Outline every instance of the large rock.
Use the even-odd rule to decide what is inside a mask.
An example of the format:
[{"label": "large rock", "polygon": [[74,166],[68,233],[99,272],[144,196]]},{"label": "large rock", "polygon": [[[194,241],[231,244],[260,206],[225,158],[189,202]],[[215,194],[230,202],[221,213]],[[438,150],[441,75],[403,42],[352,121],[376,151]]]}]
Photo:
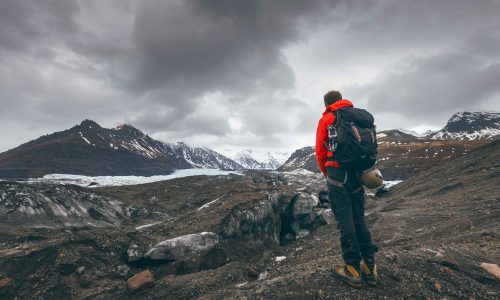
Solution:
[{"label": "large rock", "polygon": [[127,286],[130,291],[134,293],[135,292],[152,287],[155,285],[153,276],[149,270],[146,270],[137,274],[136,274],[127,280]]},{"label": "large rock", "polygon": [[228,213],[220,223],[217,231],[222,238],[231,239],[256,239],[273,241],[279,244],[280,240],[281,226],[282,222],[281,215],[289,207],[291,199],[295,197],[296,193],[275,193],[273,194],[268,194],[266,198],[261,198],[238,204]]},{"label": "large rock", "polygon": [[480,266],[484,269],[489,273],[496,277],[499,281],[500,279],[500,267],[496,264],[486,263],[482,263]]},{"label": "large rock", "polygon": [[216,245],[219,241],[218,235],[212,232],[203,232],[199,233],[186,235],[163,241],[157,244],[143,255],[146,258],[157,260],[178,260],[190,256],[195,255],[210,249]]}]

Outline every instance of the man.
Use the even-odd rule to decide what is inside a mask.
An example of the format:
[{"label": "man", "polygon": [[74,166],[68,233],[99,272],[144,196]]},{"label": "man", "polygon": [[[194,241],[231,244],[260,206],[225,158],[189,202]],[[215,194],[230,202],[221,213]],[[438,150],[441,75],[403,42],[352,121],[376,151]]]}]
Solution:
[{"label": "man", "polygon": [[327,126],[335,124],[335,112],[340,109],[354,106],[349,100],[342,99],[342,95],[337,91],[330,91],[323,97],[326,109],[318,123],[316,141],[316,156],[319,169],[327,179],[329,200],[339,228],[341,236],[340,241],[344,265],[336,266],[333,272],[334,276],[346,282],[353,287],[361,288],[361,271],[369,285],[376,286],[378,276],[374,253],[379,250],[372,244],[370,232],[365,224],[364,213],[365,199],[363,186],[360,181],[358,172],[350,170],[343,169],[335,159],[334,153],[328,150],[327,146],[329,139]]}]

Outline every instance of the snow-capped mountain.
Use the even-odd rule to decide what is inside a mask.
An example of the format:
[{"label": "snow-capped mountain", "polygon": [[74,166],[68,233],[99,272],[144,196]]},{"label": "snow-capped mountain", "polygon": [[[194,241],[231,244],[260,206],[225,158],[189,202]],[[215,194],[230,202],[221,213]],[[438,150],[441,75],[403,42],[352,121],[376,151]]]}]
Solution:
[{"label": "snow-capped mountain", "polygon": [[442,140],[443,139],[473,140],[484,139],[497,139],[500,135],[500,112],[458,112],[451,117],[444,128],[437,132],[429,135],[429,138]]},{"label": "snow-capped mountain", "polygon": [[[500,112],[461,112],[453,115],[442,130],[435,132],[429,132],[422,134],[403,129],[386,130],[377,132],[378,150],[378,159],[377,166],[388,180],[402,179],[410,177],[422,170],[441,164],[446,161],[465,155],[473,149],[483,146],[492,140],[500,138]],[[315,159],[314,147],[306,147],[295,151],[292,155],[278,170],[283,171],[290,171],[301,168],[311,171],[318,171]]]},{"label": "snow-capped mountain", "polygon": [[392,130],[386,130],[378,132],[377,133],[377,138],[378,142],[389,140],[408,140],[417,139],[417,136],[413,134],[409,133],[410,132],[405,130],[399,129],[394,129]]},{"label": "snow-capped mountain", "polygon": [[231,152],[229,149],[223,152],[226,156],[238,163],[246,169],[261,169],[274,170],[281,166],[285,162],[289,156],[289,153],[285,152],[279,152],[263,151],[247,149],[241,151],[235,152]]},{"label": "snow-capped mountain", "polygon": [[183,143],[171,144],[161,142],[150,137],[131,125],[122,125],[112,129],[103,128],[95,122],[90,120],[85,120],[79,124],[67,130],[43,136],[6,152],[0,154],[0,178],[23,178],[55,173],[77,174],[94,176],[103,175],[140,175],[145,176],[169,174],[177,169],[202,168],[209,168],[227,170],[241,170],[242,166],[228,158],[210,149],[197,147],[191,147]]},{"label": "snow-capped mountain", "polygon": [[208,168],[226,170],[240,170],[244,168],[241,165],[234,161],[220,154],[215,151],[205,147],[192,147],[185,144],[185,143],[180,142],[176,144],[164,144],[171,147],[177,155],[179,157],[181,157],[185,160],[194,168]]},{"label": "snow-capped mountain", "polygon": [[319,172],[317,165],[315,153],[315,147],[305,147],[295,151],[285,163],[278,168],[279,171],[292,171],[300,168],[315,172]]}]

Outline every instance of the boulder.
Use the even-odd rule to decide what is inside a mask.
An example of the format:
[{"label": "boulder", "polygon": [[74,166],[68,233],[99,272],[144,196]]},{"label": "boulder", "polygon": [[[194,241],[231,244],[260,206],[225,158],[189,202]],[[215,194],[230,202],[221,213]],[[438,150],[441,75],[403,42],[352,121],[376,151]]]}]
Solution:
[{"label": "boulder", "polygon": [[500,267],[496,264],[486,263],[482,263],[480,266],[484,269],[489,273],[495,277],[499,280],[500,280]]},{"label": "boulder", "polygon": [[222,238],[227,239],[244,239],[267,240],[279,243],[282,224],[282,214],[287,210],[290,205],[291,199],[295,198],[296,193],[273,193],[267,195],[266,198],[259,198],[251,200],[247,202],[240,203],[233,207],[230,212],[226,215],[220,223],[217,231]]},{"label": "boulder", "polygon": [[129,290],[133,293],[138,291],[152,287],[155,285],[153,276],[152,274],[148,269],[144,271],[136,274],[127,280],[127,286]]},{"label": "boulder", "polygon": [[210,249],[216,245],[219,241],[218,235],[212,232],[202,232],[178,237],[160,242],[144,254],[144,257],[155,260],[179,260],[186,257],[198,254],[202,252]]}]

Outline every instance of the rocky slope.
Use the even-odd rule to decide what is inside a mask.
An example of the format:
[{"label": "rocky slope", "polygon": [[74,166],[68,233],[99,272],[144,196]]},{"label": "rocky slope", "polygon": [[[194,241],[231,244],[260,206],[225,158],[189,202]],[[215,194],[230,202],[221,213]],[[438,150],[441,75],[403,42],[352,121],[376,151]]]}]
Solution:
[{"label": "rocky slope", "polygon": [[86,120],[70,129],[41,137],[6,152],[0,154],[0,178],[18,178],[37,177],[52,173],[75,174],[95,176],[102,175],[141,175],[146,176],[168,174],[176,169],[199,168],[216,168],[226,170],[232,170],[243,169],[240,165],[212,150],[204,148],[193,148],[182,143],[168,144],[153,139],[139,130],[129,125],[124,125],[111,129],[103,128],[91,120]]},{"label": "rocky slope", "polygon": [[465,141],[449,140],[404,140],[392,141],[388,140],[379,142],[377,166],[383,174],[386,180],[404,180],[431,168],[452,161],[457,158],[464,156],[472,150],[489,143],[487,140]]},{"label": "rocky slope", "polygon": [[285,163],[276,170],[281,171],[291,171],[299,169],[305,169],[314,172],[319,172],[317,165],[315,153],[315,147],[305,147],[295,151]]},{"label": "rocky slope", "polygon": [[498,139],[500,136],[500,112],[458,112],[451,117],[444,128],[437,132],[429,135],[428,138],[435,139],[452,139],[467,140],[490,139]]},{"label": "rocky slope", "polygon": [[[393,131],[391,136],[387,135],[379,140],[377,168],[381,170],[386,180],[404,180],[430,168],[447,162],[467,154],[471,150],[482,146],[490,142],[486,140],[468,141],[444,140],[427,140],[413,139],[402,136],[396,139],[393,137],[399,133]],[[285,164],[281,166],[278,170],[283,171],[291,171],[301,169],[305,169],[314,172],[319,172],[316,161],[314,147],[306,147],[296,151]]]},{"label": "rocky slope", "polygon": [[[381,283],[378,287],[355,290],[331,277],[331,267],[340,261],[339,237],[334,220],[327,212],[322,194],[317,194],[325,188],[323,178],[313,173],[251,172],[244,176],[191,177],[136,186],[98,188],[91,191],[106,199],[118,199],[126,206],[134,204],[138,209],[120,226],[103,229],[95,227],[32,228],[0,224],[0,279],[17,284],[3,298],[58,299],[246,299],[250,298],[381,299],[498,299],[500,282],[480,267],[480,263],[497,263],[500,259],[500,205],[499,173],[500,142],[493,142],[455,160],[453,164],[444,164],[405,181],[378,200],[368,196],[366,215],[375,242],[379,247],[378,260]],[[127,278],[146,269],[150,270],[154,283],[148,281],[144,289],[132,293],[127,286]]]}]

